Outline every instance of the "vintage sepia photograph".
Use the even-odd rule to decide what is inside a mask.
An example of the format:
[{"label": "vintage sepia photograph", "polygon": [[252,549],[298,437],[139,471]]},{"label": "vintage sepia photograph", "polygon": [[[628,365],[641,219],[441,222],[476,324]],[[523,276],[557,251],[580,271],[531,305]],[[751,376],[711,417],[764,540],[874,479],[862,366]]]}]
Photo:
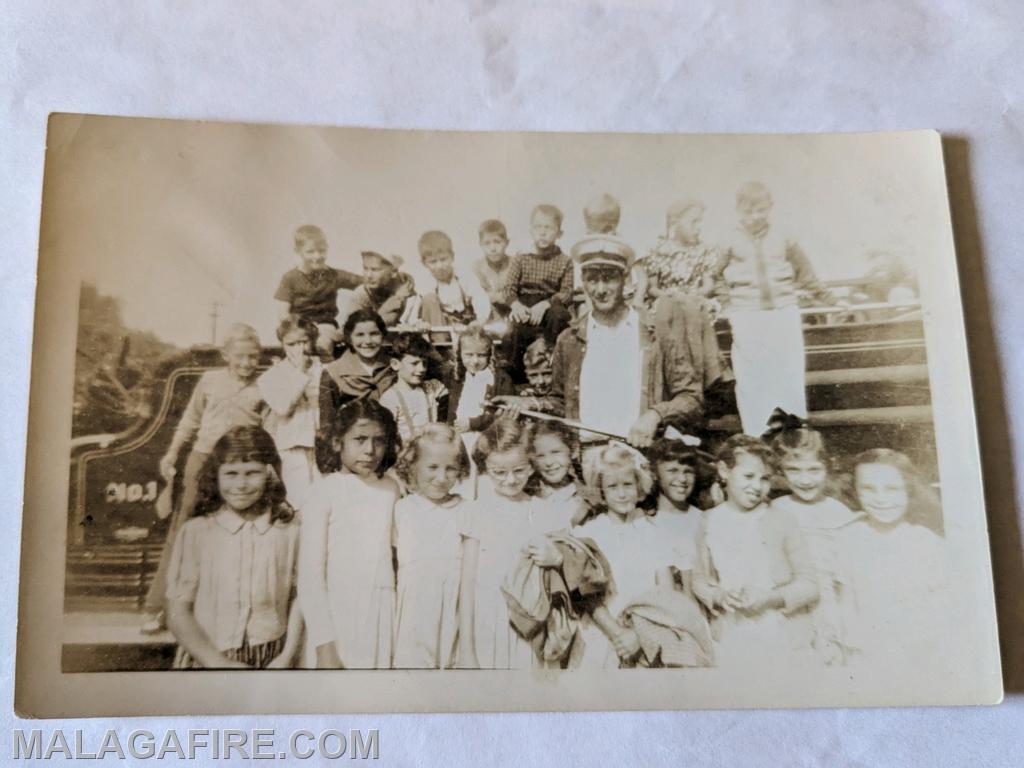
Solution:
[{"label": "vintage sepia photograph", "polygon": [[737,136],[416,132],[52,115],[46,154],[26,489],[18,663],[18,707],[31,714],[630,709],[995,703],[1002,695],[986,523],[959,288],[938,134],[926,131],[886,134]]}]

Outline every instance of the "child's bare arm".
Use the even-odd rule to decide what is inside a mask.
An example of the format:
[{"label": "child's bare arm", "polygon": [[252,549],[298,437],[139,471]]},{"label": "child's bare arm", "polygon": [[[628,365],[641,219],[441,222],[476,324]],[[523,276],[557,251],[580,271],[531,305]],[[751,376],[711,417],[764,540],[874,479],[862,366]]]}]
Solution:
[{"label": "child's bare arm", "polygon": [[179,598],[168,601],[167,622],[169,628],[183,648],[205,668],[215,669],[222,668],[247,668],[246,664],[228,659],[216,648],[195,619],[192,602]]},{"label": "child's bare arm", "polygon": [[592,616],[594,622],[609,641],[619,658],[624,660],[634,657],[639,650],[639,639],[633,630],[618,623],[603,604],[594,609]]},{"label": "child's bare arm", "polygon": [[172,437],[171,443],[164,456],[160,460],[159,467],[161,475],[167,479],[173,477],[178,457],[183,446],[194,438],[200,427],[207,400],[206,393],[207,381],[205,377],[200,377]]}]

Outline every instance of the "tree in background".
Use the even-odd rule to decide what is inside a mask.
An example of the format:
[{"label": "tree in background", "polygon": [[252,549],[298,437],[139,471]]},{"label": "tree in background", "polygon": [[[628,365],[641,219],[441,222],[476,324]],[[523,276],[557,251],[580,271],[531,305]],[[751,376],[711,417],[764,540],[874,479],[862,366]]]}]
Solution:
[{"label": "tree in background", "polygon": [[161,361],[181,350],[150,333],[129,329],[123,324],[120,303],[117,298],[100,294],[93,285],[83,282],[80,293],[78,334],[77,338],[72,435],[115,433],[125,430],[135,422],[150,415],[150,398],[156,369]]}]

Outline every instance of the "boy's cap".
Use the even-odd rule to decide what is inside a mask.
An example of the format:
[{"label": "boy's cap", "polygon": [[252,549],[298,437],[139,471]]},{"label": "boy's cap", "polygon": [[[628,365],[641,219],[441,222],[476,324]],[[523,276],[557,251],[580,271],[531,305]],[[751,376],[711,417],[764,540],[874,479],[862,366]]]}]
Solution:
[{"label": "boy's cap", "polygon": [[635,260],[635,252],[629,245],[616,236],[604,234],[585,237],[576,243],[571,249],[572,256],[581,268],[590,266],[605,265],[617,267],[628,272],[632,267]]},{"label": "boy's cap", "polygon": [[378,258],[390,264],[396,270],[400,268],[404,262],[403,258],[397,254],[385,255],[377,252],[369,251],[364,251],[359,254],[363,257],[371,257]]}]

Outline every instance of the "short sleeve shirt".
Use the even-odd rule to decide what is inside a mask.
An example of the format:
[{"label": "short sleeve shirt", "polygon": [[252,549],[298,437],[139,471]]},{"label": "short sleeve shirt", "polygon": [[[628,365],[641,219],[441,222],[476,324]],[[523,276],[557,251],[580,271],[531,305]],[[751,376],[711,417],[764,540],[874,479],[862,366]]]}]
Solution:
[{"label": "short sleeve shirt", "polygon": [[307,273],[295,268],[290,270],[282,277],[274,298],[289,304],[292,313],[318,324],[336,323],[338,313],[337,292],[342,289],[351,290],[362,284],[362,279],[353,273],[329,267]]}]

